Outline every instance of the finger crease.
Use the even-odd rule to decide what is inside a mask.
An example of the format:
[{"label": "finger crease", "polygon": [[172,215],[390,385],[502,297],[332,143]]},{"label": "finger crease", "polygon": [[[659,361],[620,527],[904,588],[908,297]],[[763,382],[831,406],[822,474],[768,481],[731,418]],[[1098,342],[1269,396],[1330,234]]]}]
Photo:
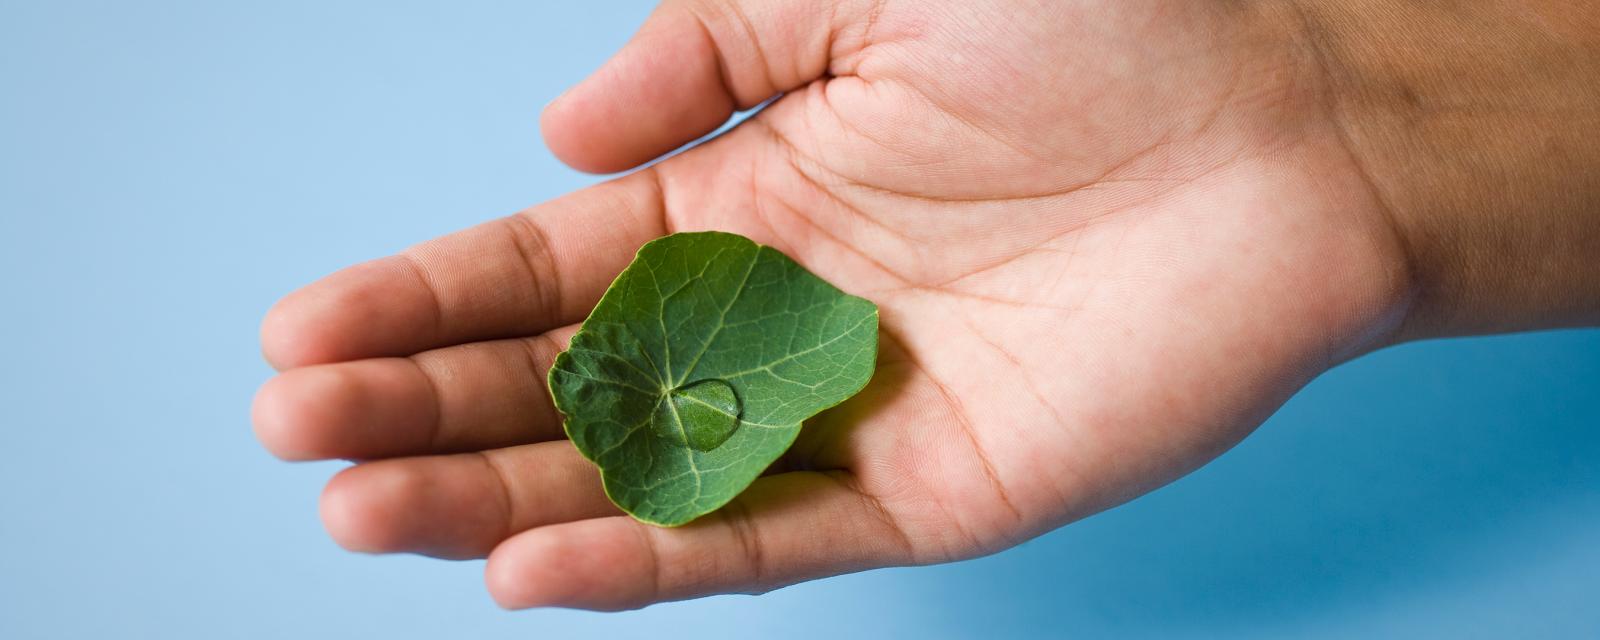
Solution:
[{"label": "finger crease", "polygon": [[[539,352],[539,345],[543,345],[548,348],[550,353],[559,353],[563,347],[546,333],[521,340],[528,367],[535,383],[536,393],[549,394],[549,388],[541,378],[541,371],[545,370],[550,359],[543,357]],[[560,417],[556,412],[552,400],[541,402],[535,397],[531,398],[536,410],[545,415],[544,424],[560,423]]]},{"label": "finger crease", "polygon": [[726,96],[737,105],[741,102],[734,88],[732,71],[712,30],[703,16],[690,5],[689,12],[710,45],[717,68],[718,80]]},{"label": "finger crease", "polygon": [[653,187],[656,196],[653,201],[660,203],[660,211],[659,218],[662,222],[662,227],[665,233],[662,235],[671,235],[676,233],[676,225],[671,215],[668,214],[668,198],[664,175],[655,165],[640,170],[640,173],[645,173],[649,179],[649,184]]},{"label": "finger crease", "polygon": [[651,568],[651,578],[649,596],[645,601],[650,602],[659,601],[662,597],[662,575],[664,568],[661,562],[657,544],[651,529],[645,525],[637,525],[633,528],[641,538],[641,543],[648,555]]},{"label": "finger crease", "polygon": [[750,570],[750,585],[759,589],[765,572],[762,544],[746,504],[737,497],[723,508],[723,521],[729,528],[740,545],[746,562]]},{"label": "finger crease", "polygon": [[[551,253],[551,245],[548,235],[542,227],[525,214],[517,214],[507,218],[512,228],[511,239],[527,270],[537,303],[543,315],[542,321],[546,327],[557,323],[560,315],[561,283],[557,263]],[[545,277],[540,277],[541,266]]]},{"label": "finger crease", "polygon": [[[762,71],[767,85],[761,93],[768,96],[777,90],[777,84],[773,79],[774,73],[762,46],[759,34],[751,20],[738,3],[730,3],[727,10],[737,19],[743,30],[751,48],[757,59],[757,63]],[[742,99],[739,106],[744,107]]]},{"label": "finger crease", "polygon": [[875,516],[886,529],[895,536],[897,542],[907,562],[920,562],[919,555],[911,538],[879,498],[864,491],[847,471],[824,472],[823,475],[838,484],[846,490],[856,495],[864,507]]},{"label": "finger crease", "polygon": [[444,328],[444,307],[443,300],[435,284],[416,257],[409,252],[401,252],[399,256],[422,284],[430,299],[432,305],[434,334],[441,337],[445,335]]},{"label": "finger crease", "polygon": [[407,359],[415,366],[428,388],[434,410],[432,431],[427,439],[427,451],[434,452],[443,450],[441,446],[449,440],[446,434],[444,415],[444,409],[445,403],[442,389],[424,365],[414,357]]},{"label": "finger crease", "polygon": [[512,491],[510,483],[510,474],[494,456],[485,452],[473,452],[490,472],[498,489],[498,494],[505,525],[500,540],[508,539],[517,532],[518,515],[512,495]]}]

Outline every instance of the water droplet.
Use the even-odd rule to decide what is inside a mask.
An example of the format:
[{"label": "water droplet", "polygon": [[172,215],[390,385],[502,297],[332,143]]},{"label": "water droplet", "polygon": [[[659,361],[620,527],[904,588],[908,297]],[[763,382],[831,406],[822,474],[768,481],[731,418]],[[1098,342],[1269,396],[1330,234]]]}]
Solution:
[{"label": "water droplet", "polygon": [[706,379],[683,385],[663,395],[652,414],[652,430],[658,436],[702,452],[710,451],[720,446],[733,436],[739,425],[742,409],[738,396],[730,384],[720,379]]}]

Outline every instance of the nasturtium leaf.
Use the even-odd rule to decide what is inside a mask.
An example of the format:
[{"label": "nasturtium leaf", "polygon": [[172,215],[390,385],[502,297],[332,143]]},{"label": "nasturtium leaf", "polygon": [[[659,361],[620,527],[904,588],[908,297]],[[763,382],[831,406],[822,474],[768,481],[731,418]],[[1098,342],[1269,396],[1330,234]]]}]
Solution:
[{"label": "nasturtium leaf", "polygon": [[706,379],[667,392],[657,406],[651,421],[657,435],[703,452],[713,450],[727,440],[737,427],[740,407],[736,394],[728,382],[717,379]]},{"label": "nasturtium leaf", "polygon": [[727,232],[677,233],[645,244],[628,267],[615,280],[550,370],[549,385],[567,433],[579,451],[599,467],[606,492],[613,502],[640,521],[665,526],[681,525],[723,506],[741,492],[791,445],[806,419],[853,396],[869,381],[876,363],[878,312],[873,302],[841,292],[778,251]]}]

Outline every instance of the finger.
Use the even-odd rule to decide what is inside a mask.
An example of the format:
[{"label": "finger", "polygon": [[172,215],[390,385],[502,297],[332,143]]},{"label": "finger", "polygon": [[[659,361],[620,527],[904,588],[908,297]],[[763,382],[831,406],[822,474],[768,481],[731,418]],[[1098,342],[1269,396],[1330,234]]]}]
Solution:
[{"label": "finger", "polygon": [[452,559],[481,557],[506,537],[534,527],[620,513],[604,495],[596,467],[582,457],[568,441],[556,441],[477,453],[395,459],[364,463],[342,471],[329,482],[322,495],[320,509],[324,525],[337,543],[350,550],[374,553],[411,552]]},{"label": "finger", "polygon": [[535,528],[508,539],[490,554],[485,576],[491,595],[504,607],[562,606],[608,610],[635,608],[655,602],[730,592],[759,592],[808,579],[915,561],[912,543],[874,501],[855,490],[844,473],[793,472],[760,479],[728,507],[682,527],[669,529],[642,524],[628,517],[601,518]]},{"label": "finger", "polygon": [[735,108],[749,108],[778,93],[797,87],[827,74],[831,62],[862,48],[878,0],[841,0],[830,2],[807,0],[667,0],[648,19],[631,41],[598,71],[547,106],[540,122],[546,143],[560,159],[579,170],[613,173],[645,162],[709,132],[726,121]]},{"label": "finger", "polygon": [[397,255],[348,268],[284,297],[269,313],[262,326],[262,344],[267,360],[280,369],[363,358],[408,355],[431,348],[476,340],[531,335],[581,320],[642,244],[665,233],[661,200],[652,171],[646,171],[591,187],[517,214],[428,242]]},{"label": "finger", "polygon": [[564,348],[577,328],[576,324],[538,336],[467,344],[423,352],[409,358],[369,359],[291,369],[268,381],[256,395],[252,413],[257,437],[272,453],[285,460],[364,459],[482,450],[564,438],[561,421],[553,406],[545,380],[556,355]]}]

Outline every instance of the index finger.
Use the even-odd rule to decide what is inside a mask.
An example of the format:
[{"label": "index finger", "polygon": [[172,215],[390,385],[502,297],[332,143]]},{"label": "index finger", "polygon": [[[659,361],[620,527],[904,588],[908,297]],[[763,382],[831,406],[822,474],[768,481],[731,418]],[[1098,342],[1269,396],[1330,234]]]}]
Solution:
[{"label": "index finger", "polygon": [[262,325],[263,352],[270,364],[279,369],[373,357],[404,356],[432,348],[480,340],[530,335],[580,321],[642,244],[665,233],[662,197],[652,168],[556,198],[526,211],[420,244],[401,253],[344,269],[284,297],[268,314]]}]

